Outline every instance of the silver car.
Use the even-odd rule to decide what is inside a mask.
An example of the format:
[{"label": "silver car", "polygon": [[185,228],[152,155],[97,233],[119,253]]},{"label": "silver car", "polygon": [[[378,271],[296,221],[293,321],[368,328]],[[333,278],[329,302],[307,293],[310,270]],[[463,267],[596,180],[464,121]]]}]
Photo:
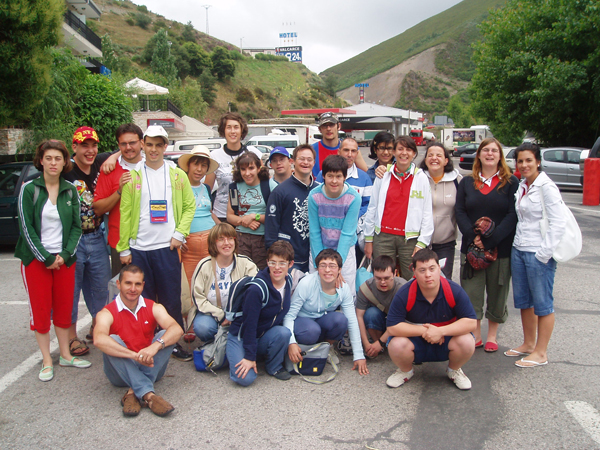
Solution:
[{"label": "silver car", "polygon": [[553,148],[547,148],[541,150],[542,161],[541,166],[542,170],[560,187],[565,187],[582,188],[581,179],[580,158],[581,152],[587,149],[576,147],[557,147]]}]

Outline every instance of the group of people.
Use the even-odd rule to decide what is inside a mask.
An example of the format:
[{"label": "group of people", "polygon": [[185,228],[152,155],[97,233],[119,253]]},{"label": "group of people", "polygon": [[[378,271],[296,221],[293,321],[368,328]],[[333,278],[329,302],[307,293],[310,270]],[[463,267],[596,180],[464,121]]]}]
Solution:
[{"label": "group of people", "polygon": [[[213,152],[200,145],[174,163],[164,158],[169,136],[161,126],[149,126],[144,133],[136,124],[124,124],[115,131],[119,150],[111,154],[98,154],[99,135],[90,127],[81,127],[73,134],[72,159],[63,141],[47,140],[38,146],[33,162],[42,175],[23,184],[18,202],[21,234],[14,254],[22,260],[23,279],[30,301],[30,322],[43,356],[39,380],[50,381],[55,374],[48,341],[52,320],[60,346],[59,366],[86,368],[92,364],[81,357],[90,351],[86,341],[76,336],[77,306],[81,291],[93,320],[87,339],[104,353],[104,371],[112,384],[130,388],[121,400],[124,415],[137,415],[144,404],[160,417],[171,413],[173,406],[154,392],[154,383],[164,375],[170,355],[185,362],[193,358],[179,342],[184,333],[209,344],[219,332],[227,332],[226,355],[231,380],[245,387],[255,382],[258,359],[264,359],[267,373],[282,381],[291,378],[283,360],[299,363],[305,357],[300,346],[329,341],[331,361],[351,353],[358,374],[368,375],[367,360],[387,351],[398,370],[386,380],[389,387],[398,387],[413,376],[413,364],[429,361],[448,361],[448,376],[461,390],[472,387],[462,368],[479,346],[488,352],[498,351],[497,327],[507,319],[507,297],[512,273],[515,307],[521,309],[524,341],[504,354],[519,357],[517,367],[547,365],[547,348],[554,324],[552,288],[557,264],[551,257],[565,226],[559,190],[539,169],[540,149],[536,144],[523,144],[514,152],[523,180],[519,183],[506,165],[499,141],[485,138],[477,150],[472,175],[462,177],[454,168],[448,151],[439,143],[430,143],[420,167],[414,163],[418,150],[412,138],[382,132],[375,136],[370,152],[375,163],[368,168],[353,138],[339,139],[340,122],[334,113],[325,112],[318,122],[323,139],[313,145],[300,145],[291,153],[277,146],[269,156],[272,178],[257,149],[242,144],[249,130],[241,114],[229,113],[221,118],[217,131],[228,143]],[[457,228],[462,232],[460,284],[452,281]],[[357,286],[355,280],[362,255],[371,260],[372,278]],[[235,283],[250,276],[239,311],[231,311]],[[108,300],[108,281],[117,276],[118,296]],[[484,304],[489,331],[484,345],[481,330]],[[108,251],[101,222],[108,212]],[[541,233],[540,221],[548,219],[547,232]]]}]

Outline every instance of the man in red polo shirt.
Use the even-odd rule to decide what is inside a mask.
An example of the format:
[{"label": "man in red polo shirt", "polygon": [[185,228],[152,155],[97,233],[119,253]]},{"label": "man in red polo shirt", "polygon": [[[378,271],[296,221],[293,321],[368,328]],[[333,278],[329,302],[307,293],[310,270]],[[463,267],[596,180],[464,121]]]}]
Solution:
[{"label": "man in red polo shirt", "polygon": [[109,212],[108,225],[108,242],[111,249],[111,263],[112,277],[116,276],[122,267],[119,254],[116,250],[116,246],[119,240],[120,210],[120,199],[123,186],[132,179],[129,171],[135,169],[142,158],[141,154],[143,133],[140,127],[132,123],[127,123],[119,127],[116,131],[116,137],[121,153],[115,168],[110,174],[101,173],[98,179],[94,195],[94,201],[93,206],[95,215],[99,217]]},{"label": "man in red polo shirt", "polygon": [[[154,383],[162,378],[165,372],[174,346],[183,334],[183,330],[167,312],[163,306],[141,296],[144,285],[144,275],[142,269],[131,264],[121,269],[117,286],[120,292],[116,299],[99,312],[96,317],[96,325],[94,329],[94,345],[104,353],[104,371],[111,384],[120,387],[130,387],[121,401],[124,416],[135,416],[139,414],[142,404],[149,407],[156,415],[165,416],[174,410],[173,406],[161,397],[155,394]],[[155,335],[157,324],[162,330]]]}]

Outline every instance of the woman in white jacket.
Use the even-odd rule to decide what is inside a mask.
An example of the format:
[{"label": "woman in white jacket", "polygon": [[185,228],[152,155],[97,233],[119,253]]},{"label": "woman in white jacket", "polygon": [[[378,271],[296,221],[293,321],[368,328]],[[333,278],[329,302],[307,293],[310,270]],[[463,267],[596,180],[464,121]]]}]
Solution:
[{"label": "woman in white jacket", "polygon": [[440,142],[432,142],[427,145],[425,156],[420,166],[425,172],[428,177],[431,189],[434,230],[431,242],[431,248],[438,256],[441,263],[445,258],[445,263],[442,270],[447,279],[452,279],[457,233],[457,226],[454,207],[455,207],[458,184],[462,179],[462,175],[454,167],[448,151]]},{"label": "woman in white jacket", "polygon": [[[530,355],[515,362],[518,367],[528,368],[548,364],[547,349],[554,325],[553,290],[556,262],[552,257],[553,253],[560,241],[566,225],[566,215],[562,213],[564,207],[560,193],[554,182],[544,173],[539,170],[541,159],[540,148],[536,144],[524,143],[515,150],[515,159],[519,170],[523,178],[515,195],[518,222],[512,250],[511,259],[515,308],[520,309],[524,336],[523,344],[504,353],[511,358]],[[546,234],[542,234],[541,225],[544,205],[548,222]]]},{"label": "woman in white jacket", "polygon": [[410,265],[414,254],[420,249],[427,247],[430,243],[434,228],[433,221],[431,192],[427,175],[412,162],[418,153],[414,140],[407,136],[401,136],[396,139],[394,154],[397,163],[390,166],[381,179],[376,177],[368,209],[365,215],[365,255],[369,258],[385,255],[390,256],[399,262],[403,278],[409,280],[413,275]]}]

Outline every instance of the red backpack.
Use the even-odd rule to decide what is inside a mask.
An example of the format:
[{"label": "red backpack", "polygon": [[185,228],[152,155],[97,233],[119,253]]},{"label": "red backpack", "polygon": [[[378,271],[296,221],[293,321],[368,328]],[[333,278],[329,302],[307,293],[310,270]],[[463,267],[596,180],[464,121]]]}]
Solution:
[{"label": "red backpack", "polygon": [[[440,280],[444,295],[447,302],[451,309],[454,309],[456,303],[453,295],[451,287],[449,283],[445,277],[440,277]],[[409,292],[407,304],[406,309],[407,313],[411,311],[416,301],[417,289],[418,284],[416,280],[412,280],[409,288]],[[436,323],[431,324],[438,327],[448,325],[456,321],[456,316],[449,321]]]}]

